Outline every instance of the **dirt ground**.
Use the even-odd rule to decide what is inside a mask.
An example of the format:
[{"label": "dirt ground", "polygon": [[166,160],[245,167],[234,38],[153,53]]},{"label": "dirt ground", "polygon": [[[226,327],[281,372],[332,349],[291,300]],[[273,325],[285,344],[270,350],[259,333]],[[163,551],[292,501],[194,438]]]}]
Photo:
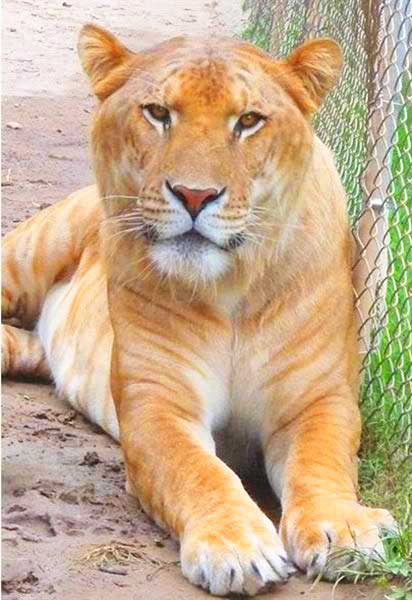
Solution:
[{"label": "dirt ground", "polygon": [[[3,562],[2,589],[5,598],[56,598],[63,600],[137,600],[143,598],[170,600],[208,598],[205,593],[192,587],[179,573],[177,545],[147,518],[133,499],[124,492],[124,471],[120,449],[114,442],[73,412],[68,405],[55,397],[52,386],[8,381],[3,383],[3,522]],[[9,0],[3,14],[3,98],[2,223],[4,232],[70,192],[91,182],[93,178],[88,159],[87,132],[94,103],[80,69],[75,50],[77,32],[84,22],[92,21],[114,30],[132,49],[138,49],[179,33],[201,34],[232,33],[242,29],[240,0],[141,0],[137,7],[125,0],[53,1]],[[325,600],[333,597],[337,600],[382,598],[382,594],[363,586],[340,585],[334,595],[332,586],[327,584],[312,585],[301,578],[296,578],[264,598]],[[113,543],[134,544],[136,559],[124,565],[88,562],[83,557],[95,547]],[[274,501],[266,496],[266,506]]]}]

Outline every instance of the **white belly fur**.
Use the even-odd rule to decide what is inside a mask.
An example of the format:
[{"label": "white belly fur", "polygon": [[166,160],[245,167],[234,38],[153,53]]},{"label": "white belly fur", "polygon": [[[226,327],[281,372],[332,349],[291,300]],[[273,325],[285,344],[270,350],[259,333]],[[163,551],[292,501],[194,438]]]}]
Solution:
[{"label": "white belly fur", "polygon": [[[85,331],[75,330],[64,336],[61,335],[77,290],[71,281],[54,286],[47,295],[37,326],[37,332],[44,348],[49,365],[59,394],[63,395],[73,407],[101,427],[115,439],[119,440],[119,427],[114,403],[110,389],[110,372],[112,335],[107,335],[101,340],[97,352],[93,352],[94,340],[90,338],[90,328]],[[94,317],[91,313],[91,318],[100,318],[94,307]],[[104,316],[100,315],[101,319],[108,318],[108,313]],[[106,307],[102,306],[104,312]]]}]

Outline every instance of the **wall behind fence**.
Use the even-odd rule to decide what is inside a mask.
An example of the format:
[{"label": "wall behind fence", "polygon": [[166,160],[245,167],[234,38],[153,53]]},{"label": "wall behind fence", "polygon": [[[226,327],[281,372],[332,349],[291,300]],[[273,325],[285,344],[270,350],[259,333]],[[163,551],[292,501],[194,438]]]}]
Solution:
[{"label": "wall behind fence", "polygon": [[337,165],[348,195],[348,205],[358,249],[355,259],[354,281],[356,285],[357,309],[361,317],[360,340],[362,356],[363,385],[361,397],[366,433],[382,450],[381,460],[391,461],[393,469],[410,470],[412,459],[412,0],[250,0],[245,7],[249,14],[249,22],[243,36],[277,56],[285,56],[296,46],[309,37],[332,37],[341,45],[345,59],[345,68],[337,88],[326,100],[315,120],[317,134],[334,152]]}]

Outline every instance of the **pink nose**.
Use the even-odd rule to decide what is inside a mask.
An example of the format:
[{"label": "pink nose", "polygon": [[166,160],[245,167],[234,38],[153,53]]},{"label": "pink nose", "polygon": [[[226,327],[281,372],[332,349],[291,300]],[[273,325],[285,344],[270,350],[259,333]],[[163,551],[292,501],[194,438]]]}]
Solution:
[{"label": "pink nose", "polygon": [[183,203],[192,216],[196,215],[205,204],[215,199],[219,191],[214,188],[210,188],[202,190],[196,189],[190,189],[182,185],[177,185],[172,188],[175,194]]}]

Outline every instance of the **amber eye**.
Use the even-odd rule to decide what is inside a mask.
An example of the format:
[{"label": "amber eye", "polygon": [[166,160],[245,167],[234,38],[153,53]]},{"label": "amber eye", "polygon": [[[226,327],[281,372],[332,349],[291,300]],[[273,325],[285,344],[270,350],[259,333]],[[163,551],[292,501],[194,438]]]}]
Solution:
[{"label": "amber eye", "polygon": [[162,123],[166,126],[170,125],[171,119],[169,110],[163,106],[158,104],[148,104],[142,108],[147,111],[152,118]]},{"label": "amber eye", "polygon": [[249,112],[242,115],[238,120],[235,127],[235,131],[239,134],[244,130],[251,129],[260,123],[265,118],[258,113],[254,112]]}]

